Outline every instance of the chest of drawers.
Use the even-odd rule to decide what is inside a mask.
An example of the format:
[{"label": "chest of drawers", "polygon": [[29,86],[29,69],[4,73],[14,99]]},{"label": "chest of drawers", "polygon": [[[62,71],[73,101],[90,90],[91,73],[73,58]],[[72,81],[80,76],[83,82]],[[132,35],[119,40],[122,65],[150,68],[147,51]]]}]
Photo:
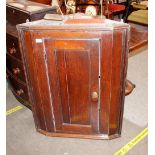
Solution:
[{"label": "chest of drawers", "polygon": [[51,7],[51,6],[33,2],[29,1],[25,2],[26,3],[21,3],[14,1],[14,2],[6,4],[6,18],[7,22],[6,27],[6,46],[7,51],[6,56],[7,76],[7,79],[9,83],[9,85],[13,93],[18,100],[23,104],[30,108],[31,107],[31,103],[29,99],[28,91],[27,86],[27,80],[25,76],[25,70],[23,65],[23,61],[20,50],[19,46],[18,37],[16,26],[16,24],[24,23],[30,21],[38,20],[43,18],[46,13],[56,13],[56,9]]},{"label": "chest of drawers", "polygon": [[125,85],[127,66],[129,31],[129,25],[127,24],[106,20],[81,20],[60,21],[48,21],[44,20],[18,25],[18,29],[21,51],[26,71],[26,76],[28,80],[28,90],[33,108],[33,113],[37,131],[49,136],[55,136],[98,139],[110,139],[119,137],[121,133],[125,92]]}]

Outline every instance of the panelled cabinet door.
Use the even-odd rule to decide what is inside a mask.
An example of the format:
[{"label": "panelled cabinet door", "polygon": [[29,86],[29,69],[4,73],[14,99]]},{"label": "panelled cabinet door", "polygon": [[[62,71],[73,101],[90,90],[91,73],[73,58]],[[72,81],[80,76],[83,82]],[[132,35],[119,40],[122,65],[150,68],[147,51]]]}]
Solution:
[{"label": "panelled cabinet door", "polygon": [[100,93],[100,79],[99,75],[100,49],[100,39],[92,39],[58,39],[45,38],[44,42],[45,62],[47,70],[47,75],[49,83],[49,90],[51,98],[51,104],[53,108],[55,129],[56,132],[61,132],[85,134],[92,134],[99,133],[99,115]]}]

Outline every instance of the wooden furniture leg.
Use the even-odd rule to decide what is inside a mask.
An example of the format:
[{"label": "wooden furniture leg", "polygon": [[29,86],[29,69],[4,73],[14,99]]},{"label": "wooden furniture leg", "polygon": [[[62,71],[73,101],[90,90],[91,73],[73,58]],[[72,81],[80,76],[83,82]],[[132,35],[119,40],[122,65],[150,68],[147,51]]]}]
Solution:
[{"label": "wooden furniture leg", "polygon": [[136,85],[131,82],[132,81],[126,80],[126,85],[125,92],[125,96],[129,95],[133,90],[136,86]]}]

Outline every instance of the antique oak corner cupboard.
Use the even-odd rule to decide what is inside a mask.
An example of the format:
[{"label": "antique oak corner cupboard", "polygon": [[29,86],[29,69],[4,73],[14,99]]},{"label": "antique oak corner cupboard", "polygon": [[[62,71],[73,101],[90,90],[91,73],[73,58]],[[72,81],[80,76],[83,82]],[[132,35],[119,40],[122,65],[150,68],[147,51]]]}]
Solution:
[{"label": "antique oak corner cupboard", "polygon": [[113,21],[105,19],[105,20],[94,19],[90,20],[76,20],[58,21],[40,20],[38,21],[17,25],[21,52],[24,63],[24,67],[26,71],[26,77],[28,84],[28,90],[31,102],[33,103],[32,109],[37,130],[41,133],[50,136],[55,136],[98,139],[110,139],[119,137],[121,133],[123,112],[125,91],[125,84],[127,68],[128,43],[129,39],[129,31],[130,29],[128,24]]}]

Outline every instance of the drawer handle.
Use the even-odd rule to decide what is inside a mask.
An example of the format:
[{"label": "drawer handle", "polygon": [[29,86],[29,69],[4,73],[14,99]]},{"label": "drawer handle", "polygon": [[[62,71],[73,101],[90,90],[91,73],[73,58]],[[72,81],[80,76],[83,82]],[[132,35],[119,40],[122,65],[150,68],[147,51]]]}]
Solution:
[{"label": "drawer handle", "polygon": [[24,93],[23,89],[19,89],[18,91],[17,89],[17,95],[19,95],[19,96]]},{"label": "drawer handle", "polygon": [[92,101],[98,101],[98,93],[96,92],[92,92],[92,96],[90,97],[92,97]]},{"label": "drawer handle", "polygon": [[13,69],[13,74],[17,75],[18,74],[20,73],[20,69],[18,67]]},{"label": "drawer handle", "polygon": [[16,53],[16,49],[13,47],[14,48],[9,48],[9,52],[11,55],[15,53]]}]

